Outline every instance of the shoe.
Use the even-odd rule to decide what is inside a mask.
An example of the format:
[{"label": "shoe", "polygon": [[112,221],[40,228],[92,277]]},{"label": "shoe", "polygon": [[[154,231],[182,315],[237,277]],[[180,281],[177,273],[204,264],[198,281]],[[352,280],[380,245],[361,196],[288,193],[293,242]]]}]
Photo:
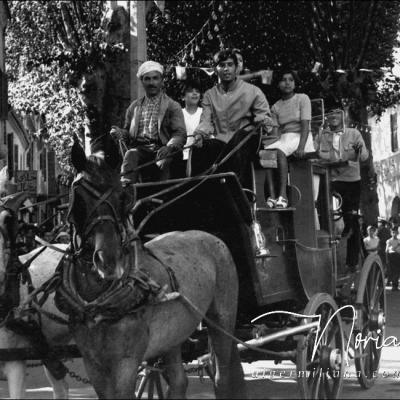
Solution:
[{"label": "shoe", "polygon": [[288,201],[285,197],[281,196],[279,196],[276,202],[276,208],[287,208],[288,206]]},{"label": "shoe", "polygon": [[277,200],[270,197],[268,197],[267,201],[266,199],[266,204],[267,208],[275,208],[277,203]]}]

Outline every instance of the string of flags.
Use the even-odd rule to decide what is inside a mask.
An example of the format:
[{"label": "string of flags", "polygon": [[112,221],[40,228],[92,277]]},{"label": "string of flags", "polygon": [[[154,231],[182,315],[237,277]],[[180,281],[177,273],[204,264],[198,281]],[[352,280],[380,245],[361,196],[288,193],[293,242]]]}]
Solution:
[{"label": "string of flags", "polygon": [[[204,67],[190,67],[179,65],[174,67],[175,69],[176,76],[177,80],[186,80],[187,78],[187,70],[201,70],[205,72],[208,76],[212,76],[215,72],[214,68]],[[261,82],[264,84],[269,85],[272,83],[273,74],[273,70],[267,69],[269,70],[264,70],[260,71]]]},{"label": "string of flags", "polygon": [[175,60],[180,58],[182,63],[186,63],[188,58],[194,61],[196,54],[201,51],[200,46],[206,44],[206,38],[210,41],[215,38],[219,39],[221,49],[223,45],[220,33],[220,27],[218,26],[218,22],[224,10],[224,6],[223,4],[227,5],[227,1],[221,2],[216,8],[216,2],[217,1],[213,0],[208,4],[212,6],[212,10],[210,18],[206,21],[200,29],[188,43],[174,56]]}]

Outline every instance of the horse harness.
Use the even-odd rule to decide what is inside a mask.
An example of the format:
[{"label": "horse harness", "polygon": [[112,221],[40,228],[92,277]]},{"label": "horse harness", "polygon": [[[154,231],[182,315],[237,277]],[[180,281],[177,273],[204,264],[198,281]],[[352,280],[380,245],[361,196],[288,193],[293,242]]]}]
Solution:
[{"label": "horse harness", "polygon": [[[60,264],[61,270],[61,281],[57,289],[56,300],[58,307],[68,314],[72,320],[89,320],[97,322],[104,320],[118,320],[128,314],[136,313],[144,307],[164,300],[165,290],[157,283],[143,270],[139,268],[133,268],[136,258],[135,246],[130,245],[139,239],[137,234],[123,223],[114,206],[109,200],[114,190],[113,186],[102,195],[91,183],[82,176],[75,180],[68,217],[71,215],[77,185],[79,185],[97,200],[85,220],[80,245],[73,241],[73,247],[64,258],[64,261]],[[125,269],[122,277],[113,281],[97,298],[89,302],[85,300],[79,295],[76,285],[76,278],[77,267],[84,270],[88,268],[84,265],[92,262],[83,258],[86,240],[97,225],[106,221],[111,222],[116,226],[121,238]],[[170,281],[170,286],[174,292],[177,288],[177,283],[173,271],[151,253],[167,271]],[[98,215],[93,218],[95,211],[103,204],[107,205],[112,212],[108,215]]]}]

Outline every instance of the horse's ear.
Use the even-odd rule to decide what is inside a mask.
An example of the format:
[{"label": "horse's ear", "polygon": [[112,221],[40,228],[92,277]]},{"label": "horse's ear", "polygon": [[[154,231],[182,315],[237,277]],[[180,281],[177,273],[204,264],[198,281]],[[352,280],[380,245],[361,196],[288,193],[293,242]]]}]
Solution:
[{"label": "horse's ear", "polygon": [[114,170],[119,169],[122,159],[120,153],[119,148],[115,141],[110,134],[105,134],[99,137],[98,137],[91,142],[91,154],[100,153],[104,154],[104,160],[109,167]]},{"label": "horse's ear", "polygon": [[86,166],[87,160],[85,153],[79,141],[79,139],[75,133],[74,136],[74,143],[71,150],[71,161],[73,166],[74,166],[78,173],[84,170],[85,170]]}]

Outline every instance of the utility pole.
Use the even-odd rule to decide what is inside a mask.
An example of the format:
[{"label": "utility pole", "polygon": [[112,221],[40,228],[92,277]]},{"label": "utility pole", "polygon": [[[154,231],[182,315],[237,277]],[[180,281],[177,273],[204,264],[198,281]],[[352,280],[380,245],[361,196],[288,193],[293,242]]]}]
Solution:
[{"label": "utility pole", "polygon": [[137,98],[143,94],[143,90],[137,79],[136,75],[139,67],[147,58],[147,48],[146,25],[146,11],[149,6],[149,0],[126,0],[122,1],[108,1],[109,10],[112,12],[118,8],[116,7],[124,7],[129,15],[129,30],[130,34],[129,47],[129,76],[130,97],[131,101]]}]

